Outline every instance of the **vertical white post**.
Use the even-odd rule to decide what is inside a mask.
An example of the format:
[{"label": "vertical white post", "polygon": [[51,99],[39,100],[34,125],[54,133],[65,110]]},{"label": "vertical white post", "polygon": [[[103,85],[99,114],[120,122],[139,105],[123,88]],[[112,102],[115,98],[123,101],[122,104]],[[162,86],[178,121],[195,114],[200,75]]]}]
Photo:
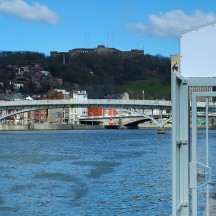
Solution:
[{"label": "vertical white post", "polygon": [[[210,166],[209,165],[209,157],[208,159],[209,151],[208,136],[208,128],[209,124],[208,117],[208,97],[206,97],[206,167]],[[206,208],[207,216],[209,216],[209,186],[207,183],[206,188]]]},{"label": "vertical white post", "polygon": [[192,214],[193,216],[197,216],[197,98],[195,94],[192,94],[192,138],[191,151],[191,155],[190,174],[190,185],[192,193]]},{"label": "vertical white post", "polygon": [[188,176],[189,154],[188,142],[189,124],[189,115],[188,88],[187,81],[177,77],[175,71],[172,74],[172,121],[173,125],[172,132],[172,154],[173,176],[172,181],[173,191],[172,195],[173,200],[172,204],[172,216],[189,216],[189,180]]},{"label": "vertical white post", "polygon": [[183,81],[181,87],[181,92],[180,90],[181,95],[180,104],[180,116],[181,114],[180,121],[180,135],[182,142],[181,146],[180,147],[180,165],[181,169],[180,174],[180,190],[181,200],[183,203],[183,207],[181,211],[181,216],[189,216],[189,128],[190,122],[189,117],[190,113],[189,108],[189,96],[188,92],[189,92],[188,86],[186,81]]},{"label": "vertical white post", "polygon": [[180,90],[179,89],[177,85],[176,75],[173,71],[172,76],[172,214],[173,216],[177,216],[177,199],[178,195],[177,186],[177,161],[176,163],[177,157],[177,148],[176,144],[177,134],[178,129],[177,126],[177,121],[179,120],[179,116],[177,111],[178,107],[179,95],[176,93]]}]

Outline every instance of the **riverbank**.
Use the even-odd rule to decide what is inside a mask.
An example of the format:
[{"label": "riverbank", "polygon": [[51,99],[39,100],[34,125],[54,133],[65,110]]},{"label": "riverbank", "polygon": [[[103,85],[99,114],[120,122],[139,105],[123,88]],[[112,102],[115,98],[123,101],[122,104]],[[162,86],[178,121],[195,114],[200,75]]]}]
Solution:
[{"label": "riverbank", "polygon": [[[16,125],[10,124],[0,125],[0,131],[17,131],[36,130],[94,130],[105,129],[103,125],[85,125],[61,124],[42,123],[40,124],[22,125]],[[156,129],[156,131],[159,127],[155,124],[140,124],[138,128],[136,129],[145,129],[143,130]],[[164,129],[168,130],[172,128],[172,125],[168,124],[170,125],[165,125]],[[121,126],[120,125],[120,129],[128,129],[127,127]],[[203,129],[206,127],[204,126],[198,126],[199,129]],[[208,128],[211,129],[213,128]]]},{"label": "riverbank", "polygon": [[49,124],[40,124],[22,125],[15,125],[11,124],[5,125],[0,125],[0,131],[17,131],[34,130],[90,130],[95,129],[93,130],[100,129],[104,129],[104,127],[99,125],[81,125],[63,124],[51,124],[47,123]]},{"label": "riverbank", "polygon": [[[53,124],[49,123],[47,124],[39,124],[21,125],[16,125],[10,124],[0,125],[0,131],[18,131],[35,130],[94,130],[105,129],[103,125],[82,125],[64,124]],[[136,129],[158,129],[158,126],[156,125],[147,125],[143,126],[141,125]],[[120,129],[128,129],[128,128],[124,126],[120,126]],[[165,129],[171,129],[170,125],[169,127],[165,127]]]}]

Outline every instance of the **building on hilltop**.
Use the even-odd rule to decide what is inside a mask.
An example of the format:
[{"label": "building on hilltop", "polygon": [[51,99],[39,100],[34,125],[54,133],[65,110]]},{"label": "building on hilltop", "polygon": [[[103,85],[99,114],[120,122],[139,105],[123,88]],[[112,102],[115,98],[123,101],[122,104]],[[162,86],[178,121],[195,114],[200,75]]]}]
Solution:
[{"label": "building on hilltop", "polygon": [[60,52],[56,51],[51,51],[50,54],[51,57],[58,57],[60,54]]},{"label": "building on hilltop", "polygon": [[136,56],[140,56],[144,55],[144,50],[132,49],[130,50],[132,51],[122,51],[121,54],[124,58],[128,58]]},{"label": "building on hilltop", "polygon": [[[68,52],[70,56],[85,55],[93,56],[94,55],[113,55],[125,58],[128,58],[136,56],[140,56],[144,55],[144,50],[132,49],[129,51],[121,51],[115,48],[110,48],[106,47],[103,45],[98,45],[98,47],[94,48],[76,48],[68,51]],[[64,52],[51,51],[50,54],[51,57],[56,57],[61,56],[66,53]]]},{"label": "building on hilltop", "polygon": [[60,57],[62,58],[62,63],[65,64],[66,62],[66,54],[67,56],[68,52],[61,52],[55,51],[51,51],[50,54],[50,56],[55,58]]}]

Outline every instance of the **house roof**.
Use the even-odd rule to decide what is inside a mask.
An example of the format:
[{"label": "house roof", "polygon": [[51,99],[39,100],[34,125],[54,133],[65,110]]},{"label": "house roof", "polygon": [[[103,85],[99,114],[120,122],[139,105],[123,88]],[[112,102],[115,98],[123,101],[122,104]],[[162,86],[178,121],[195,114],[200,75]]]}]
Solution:
[{"label": "house roof", "polygon": [[25,99],[24,96],[20,95],[22,94],[17,93],[7,96],[3,97],[6,98],[4,99],[8,101],[19,100],[24,100]]}]

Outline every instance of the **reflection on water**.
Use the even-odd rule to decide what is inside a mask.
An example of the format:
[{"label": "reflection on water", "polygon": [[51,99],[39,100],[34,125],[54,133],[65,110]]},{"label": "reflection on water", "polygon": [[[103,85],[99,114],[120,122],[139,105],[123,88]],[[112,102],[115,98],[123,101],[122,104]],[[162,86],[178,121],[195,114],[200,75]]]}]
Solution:
[{"label": "reflection on water", "polygon": [[0,178],[1,183],[0,196],[0,215],[73,215],[77,216],[82,215],[156,215],[171,215],[171,132],[169,131],[164,135],[157,135],[155,130],[101,130],[97,131],[38,131],[16,132],[5,132],[1,133],[0,153]]}]

